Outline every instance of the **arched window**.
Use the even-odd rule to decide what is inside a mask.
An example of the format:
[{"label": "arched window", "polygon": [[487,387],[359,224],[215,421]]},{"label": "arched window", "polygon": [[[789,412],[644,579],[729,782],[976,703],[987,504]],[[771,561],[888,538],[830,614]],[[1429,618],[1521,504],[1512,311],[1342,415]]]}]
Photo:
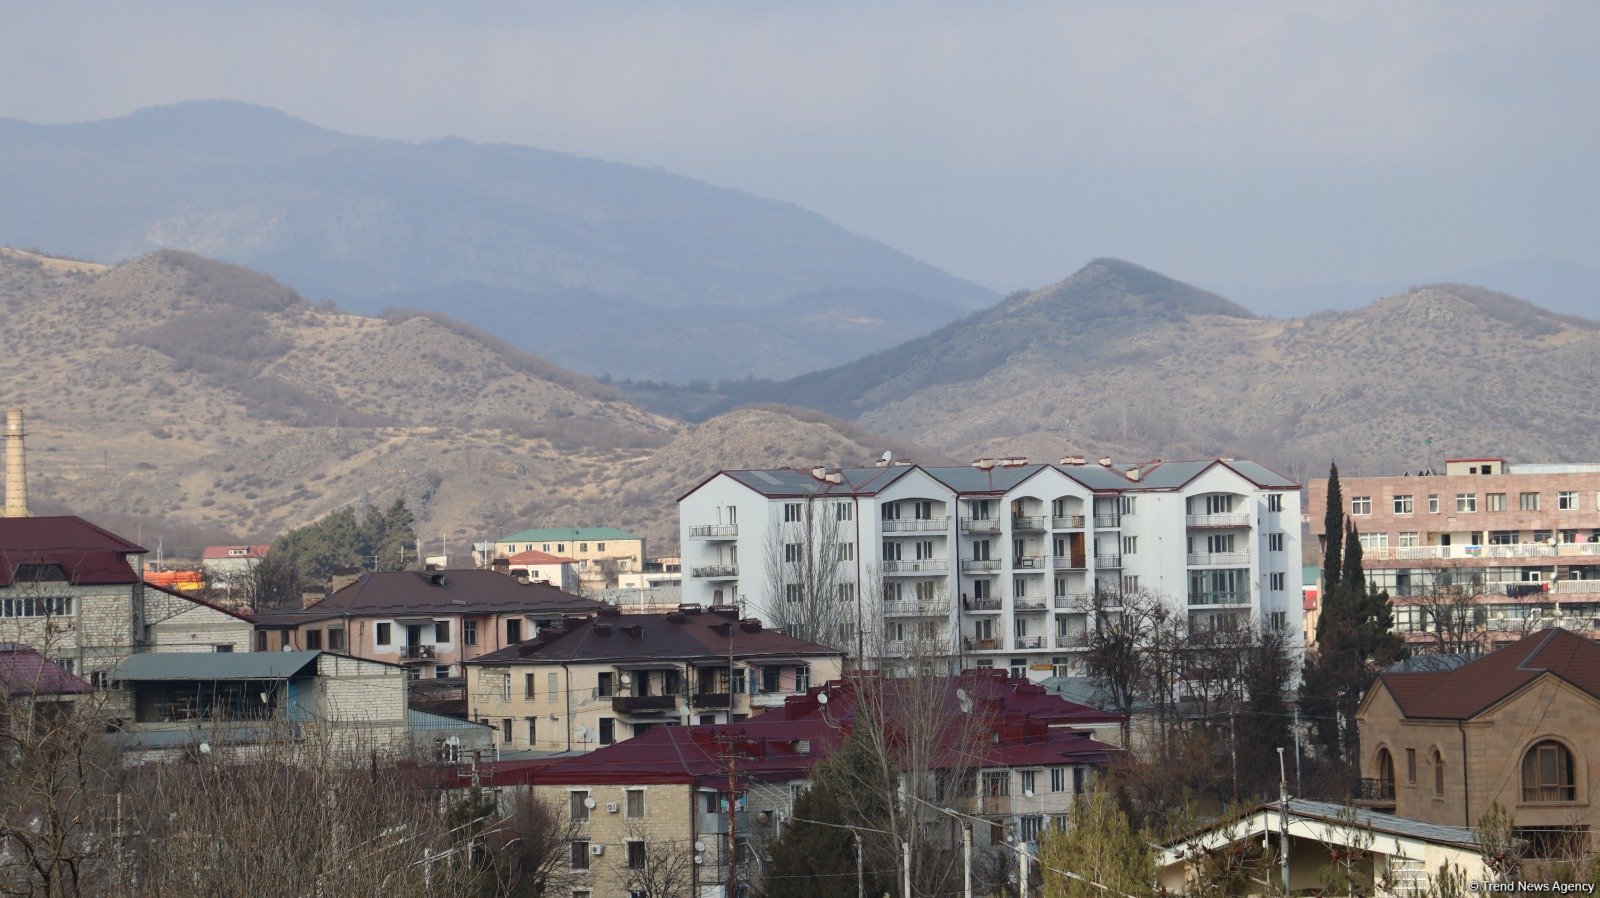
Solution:
[{"label": "arched window", "polygon": [[1565,746],[1553,740],[1544,740],[1531,747],[1524,756],[1522,764],[1523,801],[1552,802],[1568,802],[1576,800],[1576,793],[1573,756]]},{"label": "arched window", "polygon": [[1435,795],[1442,797],[1445,792],[1445,766],[1441,751],[1435,747],[1432,753],[1432,763],[1434,767],[1434,785]]},{"label": "arched window", "polygon": [[1395,772],[1393,756],[1387,747],[1380,747],[1377,754],[1377,787],[1380,793],[1373,797],[1380,799],[1394,798],[1395,778]]}]

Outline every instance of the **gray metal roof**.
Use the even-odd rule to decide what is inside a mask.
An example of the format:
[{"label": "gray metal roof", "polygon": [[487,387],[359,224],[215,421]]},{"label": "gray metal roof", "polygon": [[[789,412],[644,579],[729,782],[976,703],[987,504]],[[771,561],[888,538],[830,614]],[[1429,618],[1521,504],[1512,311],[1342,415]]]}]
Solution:
[{"label": "gray metal roof", "polygon": [[[1327,802],[1290,798],[1288,804],[1289,812],[1297,816],[1337,823],[1352,815],[1357,825],[1377,832],[1434,842],[1475,848],[1478,844],[1472,829],[1424,822],[1408,818]],[[1281,804],[1273,801],[1268,806],[1276,810]]]},{"label": "gray metal roof", "polygon": [[486,730],[493,730],[490,725],[415,709],[408,709],[408,728],[415,731],[443,730],[471,728],[480,728]]},{"label": "gray metal roof", "polygon": [[823,495],[872,495],[888,486],[914,467],[906,465],[880,467],[860,467],[839,469],[842,483],[832,484],[813,477],[809,469],[779,469],[723,471],[726,475],[764,495],[779,497]]},{"label": "gray metal roof", "polygon": [[112,674],[113,679],[131,681],[188,680],[263,680],[288,679],[299,674],[323,652],[317,651],[294,651],[290,652],[252,652],[230,653],[194,652],[160,652],[135,655],[119,664]]},{"label": "gray metal roof", "polygon": [[1235,460],[1226,463],[1242,475],[1263,487],[1283,489],[1297,489],[1300,485],[1289,478],[1256,462],[1247,460]]},{"label": "gray metal roof", "polygon": [[1216,462],[1213,460],[1194,461],[1163,462],[1144,472],[1138,482],[1134,486],[1149,489],[1174,489],[1182,486]]},{"label": "gray metal roof", "polygon": [[1125,469],[1113,469],[1093,463],[1081,465],[1056,465],[1058,470],[1092,490],[1099,491],[1123,490],[1138,486],[1126,478],[1120,471]]},{"label": "gray metal roof", "polygon": [[931,475],[956,492],[962,494],[996,492],[1006,492],[1048,466],[1040,463],[1011,466],[996,466],[986,470],[971,466],[936,467],[924,469]]}]

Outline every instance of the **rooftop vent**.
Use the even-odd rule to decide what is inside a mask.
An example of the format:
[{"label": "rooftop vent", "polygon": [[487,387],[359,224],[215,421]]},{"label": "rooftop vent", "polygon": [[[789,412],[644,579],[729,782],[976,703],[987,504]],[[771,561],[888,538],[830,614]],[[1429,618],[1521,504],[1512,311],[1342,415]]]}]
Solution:
[{"label": "rooftop vent", "polygon": [[1126,475],[1130,481],[1136,482],[1140,480],[1141,472],[1139,468],[1136,466],[1130,468],[1126,473]]},{"label": "rooftop vent", "polygon": [[1098,461],[1099,465],[1105,467],[1109,467],[1112,463],[1112,459],[1108,456],[1102,456]]},{"label": "rooftop vent", "polygon": [[996,465],[995,460],[990,458],[980,458],[975,460],[971,463],[973,467],[983,470],[990,470]]},{"label": "rooftop vent", "polygon": [[697,603],[681,603],[676,607],[679,612],[687,614],[696,614],[702,612],[702,607]]},{"label": "rooftop vent", "polygon": [[821,480],[826,480],[827,469],[823,466],[816,466],[811,469],[811,475],[814,479]]},{"label": "rooftop vent", "polygon": [[621,632],[628,637],[634,639],[642,639],[643,635],[643,626],[635,624],[626,626],[620,628]]},{"label": "rooftop vent", "polygon": [[740,629],[749,632],[759,632],[763,629],[763,625],[759,618],[746,618],[739,621]]},{"label": "rooftop vent", "polygon": [[1064,457],[1060,460],[1060,464],[1064,466],[1080,465],[1084,465],[1086,461],[1085,457],[1081,455],[1070,455]]},{"label": "rooftop vent", "polygon": [[609,637],[613,631],[613,625],[598,623],[593,628],[593,632],[595,636]]},{"label": "rooftop vent", "polygon": [[688,618],[686,614],[677,612],[667,613],[665,620],[669,623],[681,625],[687,622]]},{"label": "rooftop vent", "polygon": [[1008,456],[998,460],[998,464],[1002,467],[1017,467],[1027,465],[1029,462],[1026,457],[1018,456]]},{"label": "rooftop vent", "polygon": [[615,605],[606,604],[597,609],[596,617],[618,617],[622,614],[619,607]]}]

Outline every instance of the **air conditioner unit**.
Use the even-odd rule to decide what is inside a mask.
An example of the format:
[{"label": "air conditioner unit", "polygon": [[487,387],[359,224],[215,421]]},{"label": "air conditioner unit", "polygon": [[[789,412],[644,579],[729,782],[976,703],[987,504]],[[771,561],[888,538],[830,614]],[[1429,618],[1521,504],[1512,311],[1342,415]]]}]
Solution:
[{"label": "air conditioner unit", "polygon": [[605,848],[604,844],[591,844],[590,849],[591,856],[601,856],[604,854]]},{"label": "air conditioner unit", "polygon": [[608,802],[606,806],[607,813],[618,813],[620,810],[620,802]]}]

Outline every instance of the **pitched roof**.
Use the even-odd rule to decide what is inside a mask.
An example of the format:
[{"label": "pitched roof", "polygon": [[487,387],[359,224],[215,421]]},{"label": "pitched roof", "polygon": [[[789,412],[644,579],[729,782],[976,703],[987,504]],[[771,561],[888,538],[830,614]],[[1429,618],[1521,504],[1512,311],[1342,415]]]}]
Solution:
[{"label": "pitched roof", "polygon": [[495,542],[530,542],[588,540],[593,541],[616,540],[636,540],[641,538],[636,535],[613,527],[591,527],[589,528],[540,528],[524,530],[501,537]]},{"label": "pitched roof", "polygon": [[[198,608],[206,608],[235,618],[245,622],[254,623],[255,619],[252,615],[214,603],[200,597],[154,584],[147,583],[145,588],[155,591],[183,600]],[[149,623],[159,623],[157,620]]]},{"label": "pitched roof", "polygon": [[480,656],[467,664],[533,664],[571,662],[601,662],[680,661],[726,658],[731,650],[736,658],[794,658],[839,656],[841,651],[764,628],[754,619],[743,621],[720,611],[687,610],[667,613],[643,613],[622,615],[609,605],[593,618],[565,621],[563,626],[547,628],[533,639]]},{"label": "pitched roof", "polygon": [[[1471,829],[1427,822],[1340,804],[1296,798],[1289,798],[1286,807],[1290,820],[1303,820],[1334,825],[1327,832],[1329,837],[1336,835],[1335,826],[1341,829],[1352,824],[1355,829],[1477,851],[1479,846],[1476,835]],[[1247,827],[1239,827],[1238,822],[1267,811],[1276,815],[1285,804],[1278,801],[1264,801],[1243,811],[1200,826],[1167,840],[1163,845],[1169,849],[1216,831],[1226,833],[1232,841],[1255,838],[1257,834]],[[1275,819],[1267,822],[1274,828],[1278,825]]]},{"label": "pitched roof", "polygon": [[9,586],[20,571],[22,577],[57,580],[84,585],[133,584],[139,581],[138,575],[125,556],[129,554],[141,554],[148,551],[77,516],[0,518],[0,586]]},{"label": "pitched roof", "polygon": [[1407,672],[1384,672],[1378,682],[1387,689],[1406,718],[1467,720],[1520,690],[1548,672],[1600,700],[1600,643],[1559,628],[1541,630],[1476,660],[1447,671]]},{"label": "pitched roof", "polygon": [[542,583],[523,583],[503,573],[478,569],[456,569],[439,571],[372,572],[309,608],[255,614],[256,623],[272,625],[292,625],[345,616],[398,615],[436,615],[522,613],[556,616],[596,612],[603,604]]},{"label": "pitched roof", "polygon": [[119,664],[110,675],[113,680],[130,681],[195,680],[277,680],[295,677],[314,665],[321,651],[292,651],[288,652],[251,652],[229,653],[194,652],[154,652],[134,655]]},{"label": "pitched roof", "polygon": [[62,666],[49,660],[32,648],[14,643],[0,642],[0,688],[7,696],[84,694],[94,691],[89,683],[69,672]]},{"label": "pitched roof", "polygon": [[506,559],[510,564],[523,565],[571,564],[576,563],[575,559],[544,552],[539,550],[526,550],[511,555]]},{"label": "pitched roof", "polygon": [[789,468],[756,470],[727,470],[718,472],[770,498],[797,498],[832,495],[845,496],[874,495],[918,467],[914,465],[891,465],[883,467],[850,467],[839,469],[829,469],[828,473],[839,475],[840,483],[832,483],[813,476],[812,469]]},{"label": "pitched roof", "polygon": [[[204,547],[202,555],[203,560],[256,559],[263,557],[270,549],[270,545],[262,544],[252,544],[250,545],[228,545],[208,546]],[[234,553],[242,550],[242,554]]]}]

